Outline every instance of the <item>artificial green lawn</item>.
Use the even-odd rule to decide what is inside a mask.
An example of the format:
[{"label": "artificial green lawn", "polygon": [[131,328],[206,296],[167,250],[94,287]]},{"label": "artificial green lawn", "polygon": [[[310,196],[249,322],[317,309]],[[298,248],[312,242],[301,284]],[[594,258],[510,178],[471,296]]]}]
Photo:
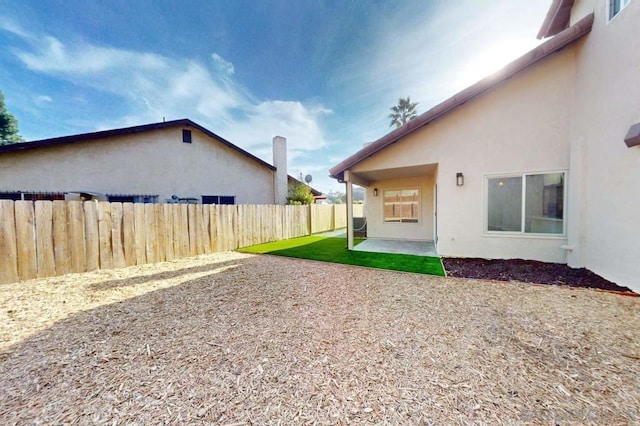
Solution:
[{"label": "artificial green lawn", "polygon": [[[413,255],[365,252],[361,251],[349,251],[346,247],[346,238],[316,236],[303,237],[252,246],[239,249],[240,253],[267,254],[329,262],[416,273],[445,276],[441,261],[438,257],[429,257]],[[354,244],[361,243],[364,239],[355,239]]]}]

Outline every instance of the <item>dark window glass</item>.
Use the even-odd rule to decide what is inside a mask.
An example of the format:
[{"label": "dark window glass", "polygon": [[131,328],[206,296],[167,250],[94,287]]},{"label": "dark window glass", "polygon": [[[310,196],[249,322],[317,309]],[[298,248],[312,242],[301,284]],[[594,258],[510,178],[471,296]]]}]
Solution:
[{"label": "dark window glass", "polygon": [[50,201],[57,200],[65,200],[65,193],[45,193],[35,192],[33,193],[24,193],[24,200],[36,201],[39,200],[46,200]]},{"label": "dark window glass", "polygon": [[234,205],[235,203],[235,196],[219,196],[203,195],[202,198],[202,203],[205,204],[219,204]]},{"label": "dark window glass", "polygon": [[108,201],[111,202],[122,202],[120,203],[129,202],[134,202],[134,196],[122,195],[109,195],[108,197]]},{"label": "dark window glass", "polygon": [[8,200],[12,200],[16,201],[17,200],[21,200],[21,193],[19,192],[0,192],[0,199]]}]

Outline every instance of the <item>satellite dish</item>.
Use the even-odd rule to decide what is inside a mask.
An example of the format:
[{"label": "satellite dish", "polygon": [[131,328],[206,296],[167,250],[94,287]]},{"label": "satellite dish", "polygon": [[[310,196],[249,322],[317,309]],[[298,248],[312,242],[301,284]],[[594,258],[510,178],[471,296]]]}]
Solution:
[{"label": "satellite dish", "polygon": [[311,182],[312,180],[312,176],[309,174],[307,174],[304,179],[307,184]]}]

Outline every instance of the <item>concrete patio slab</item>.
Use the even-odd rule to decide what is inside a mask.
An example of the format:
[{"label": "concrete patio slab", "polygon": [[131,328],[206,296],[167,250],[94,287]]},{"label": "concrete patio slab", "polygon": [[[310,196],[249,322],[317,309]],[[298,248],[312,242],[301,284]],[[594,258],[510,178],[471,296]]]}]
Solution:
[{"label": "concrete patio slab", "polygon": [[353,247],[355,251],[361,251],[385,253],[408,254],[422,256],[438,256],[436,250],[435,246],[433,241],[402,240],[370,238]]}]

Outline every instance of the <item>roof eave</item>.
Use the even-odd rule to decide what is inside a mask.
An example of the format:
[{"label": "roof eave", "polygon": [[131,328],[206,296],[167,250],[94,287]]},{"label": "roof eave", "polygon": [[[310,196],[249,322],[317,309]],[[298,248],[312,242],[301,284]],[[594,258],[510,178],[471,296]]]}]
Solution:
[{"label": "roof eave", "polygon": [[593,24],[594,15],[590,14],[572,26],[513,61],[494,74],[470,86],[404,125],[370,144],[330,169],[330,177],[339,180],[343,179],[345,171],[409,134],[487,91],[556,52],[564,48],[590,32]]}]

